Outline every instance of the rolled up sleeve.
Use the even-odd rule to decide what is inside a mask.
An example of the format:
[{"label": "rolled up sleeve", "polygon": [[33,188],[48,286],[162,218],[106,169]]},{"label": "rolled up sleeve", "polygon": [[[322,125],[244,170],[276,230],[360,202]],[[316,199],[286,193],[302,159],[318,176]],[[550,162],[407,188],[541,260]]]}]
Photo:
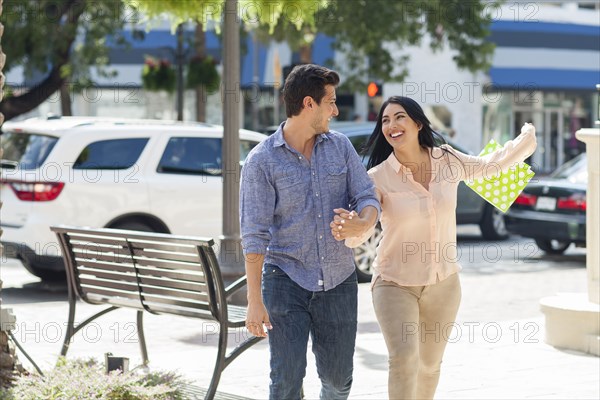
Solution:
[{"label": "rolled up sleeve", "polygon": [[242,246],[244,255],[251,254],[266,254],[271,238],[271,234],[269,230],[272,224],[276,197],[274,188],[267,178],[266,173],[258,160],[249,159],[245,164],[242,170],[240,189],[240,215],[241,237]]},{"label": "rolled up sleeve", "polygon": [[366,169],[362,163],[360,158],[352,146],[349,140],[347,140],[347,162],[349,172],[347,176],[351,209],[355,210],[359,214],[366,206],[372,206],[376,208],[378,214],[377,221],[379,220],[381,212],[381,207],[375,192],[375,188],[373,182],[367,173]]}]

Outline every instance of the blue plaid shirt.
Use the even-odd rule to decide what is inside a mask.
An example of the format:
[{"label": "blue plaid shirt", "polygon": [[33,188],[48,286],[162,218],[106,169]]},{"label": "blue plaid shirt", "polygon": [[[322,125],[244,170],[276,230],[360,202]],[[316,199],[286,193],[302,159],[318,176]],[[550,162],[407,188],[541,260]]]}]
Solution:
[{"label": "blue plaid shirt", "polygon": [[283,138],[282,124],[274,134],[255,147],[249,155],[242,170],[242,178],[240,190],[240,216],[243,253],[265,254],[265,262],[277,265],[295,282],[305,289],[312,291],[330,290],[348,278],[354,270],[353,251],[341,242],[336,241],[331,234],[329,224],[333,218],[335,208],[351,209],[359,213],[367,206],[374,206],[380,214],[380,205],[375,195],[374,186],[357,154],[347,137],[340,133],[332,131],[317,137],[310,160],[288,145]]}]

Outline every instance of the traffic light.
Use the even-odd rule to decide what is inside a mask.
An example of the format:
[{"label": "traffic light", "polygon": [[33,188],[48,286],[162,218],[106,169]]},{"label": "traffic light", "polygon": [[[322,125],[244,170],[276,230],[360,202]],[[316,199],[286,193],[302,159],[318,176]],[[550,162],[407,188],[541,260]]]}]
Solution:
[{"label": "traffic light", "polygon": [[368,84],[367,89],[367,93],[370,98],[382,96],[382,84],[377,82],[372,81]]}]

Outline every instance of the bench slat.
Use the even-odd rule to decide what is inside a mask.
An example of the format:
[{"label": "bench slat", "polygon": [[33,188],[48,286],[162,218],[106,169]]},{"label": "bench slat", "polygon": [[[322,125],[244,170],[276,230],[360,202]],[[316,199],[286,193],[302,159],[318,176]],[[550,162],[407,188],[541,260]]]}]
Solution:
[{"label": "bench slat", "polygon": [[80,259],[76,260],[76,268],[83,267],[88,267],[106,270],[108,271],[129,272],[134,272],[133,264],[128,264],[120,263],[122,264],[104,262],[85,259]]},{"label": "bench slat", "polygon": [[96,243],[100,244],[118,246],[127,248],[127,242],[125,238],[121,237],[115,237],[103,235],[102,236],[96,235],[95,236],[91,231],[89,235],[82,235],[67,233],[68,238],[71,243],[76,242],[80,242],[90,244]]},{"label": "bench slat", "polygon": [[136,263],[140,266],[149,266],[167,269],[173,270],[176,269],[182,269],[194,271],[204,271],[203,267],[198,263],[189,263],[181,261],[166,261],[154,259],[138,257],[136,255],[134,258]]},{"label": "bench slat", "polygon": [[[206,302],[208,301],[208,296],[206,293],[189,291],[171,288],[157,287],[145,284],[141,284],[141,288],[142,294],[147,297],[156,295],[171,299],[177,299],[182,297],[191,301]],[[128,291],[138,294],[137,280],[132,280],[128,281],[99,278],[89,278],[84,276],[80,276],[80,281],[81,285],[86,287],[91,286]]]},{"label": "bench slat", "polygon": [[[185,280],[185,281],[175,279],[150,277],[140,274],[139,278],[142,284],[143,285],[164,286],[165,288],[180,289],[198,293],[205,293],[207,290],[207,286],[202,282]],[[85,267],[78,268],[80,275],[90,275],[105,279],[129,282],[137,283],[138,278],[135,274],[135,270],[132,268],[126,271],[108,271]],[[127,272],[125,273],[118,273],[120,272]]]},{"label": "bench slat", "polygon": [[196,282],[205,284],[206,281],[204,273],[199,271],[179,270],[167,270],[169,269],[151,267],[141,266],[138,265],[138,270],[140,271],[140,275],[146,276],[159,277],[163,277],[170,278],[182,281]]},{"label": "bench slat", "polygon": [[92,241],[78,242],[70,241],[73,250],[93,252],[115,252],[123,254],[129,254],[129,250],[127,244],[119,245],[114,245],[97,243]]},{"label": "bench slat", "polygon": [[[206,284],[206,282],[204,274],[198,271],[161,269],[153,267],[138,266],[140,276],[149,276],[157,278],[169,278],[184,282],[189,282],[201,284]],[[135,273],[135,270],[132,264],[112,264],[90,260],[81,259],[83,260],[77,260],[77,269],[83,268],[90,268],[112,272]]]},{"label": "bench slat", "polygon": [[[157,304],[152,304],[152,312],[177,315],[194,318],[215,320],[208,310],[203,308],[197,309],[192,309],[166,305]],[[121,307],[133,308],[135,309],[144,310],[138,298],[134,299],[114,297],[114,293],[110,294],[107,292],[106,294],[94,293],[88,293],[87,299],[90,302],[105,304],[109,304]]]},{"label": "bench slat", "polygon": [[130,255],[126,254],[110,254],[106,253],[86,254],[79,252],[74,252],[75,257],[77,261],[83,260],[98,261],[104,261],[114,263],[123,264],[127,264],[132,265],[132,260]]},{"label": "bench slat", "polygon": [[207,286],[203,283],[186,281],[186,282],[175,280],[149,277],[145,276],[140,276],[140,281],[142,285],[164,286],[166,288],[170,288],[184,290],[197,293],[203,293],[205,294],[207,290]]},{"label": "bench slat", "polygon": [[201,243],[195,243],[176,241],[177,240],[164,241],[161,239],[160,241],[144,240],[138,240],[134,239],[129,239],[129,243],[131,244],[134,249],[153,249],[161,251],[174,252],[189,254],[197,254],[196,247],[201,245]]},{"label": "bench slat", "polygon": [[186,253],[180,253],[168,252],[155,249],[154,248],[146,250],[135,248],[133,250],[134,255],[147,258],[151,258],[163,260],[183,261],[187,262],[198,263],[198,256],[197,252],[185,254]]},{"label": "bench slat", "polygon": [[[197,302],[182,300],[176,300],[145,293],[144,296],[146,305],[153,311],[153,303],[157,303],[181,307],[185,309],[200,310],[208,310],[208,302]],[[84,294],[94,293],[101,294],[111,297],[124,297],[139,300],[139,295],[128,291],[115,288],[95,286],[93,282],[90,283],[81,284]]]}]

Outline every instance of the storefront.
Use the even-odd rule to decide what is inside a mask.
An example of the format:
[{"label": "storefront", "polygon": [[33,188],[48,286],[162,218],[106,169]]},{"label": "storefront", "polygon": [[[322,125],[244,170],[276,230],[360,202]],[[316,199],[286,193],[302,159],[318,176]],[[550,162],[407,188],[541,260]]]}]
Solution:
[{"label": "storefront", "polygon": [[493,22],[491,39],[496,45],[495,55],[489,74],[489,81],[483,87],[483,142],[494,139],[504,142],[518,134],[524,122],[532,122],[537,126],[538,148],[531,161],[539,172],[548,173],[586,149],[575,137],[575,133],[579,128],[593,127],[598,117],[598,93],[595,86],[600,83],[600,25],[597,19],[597,11],[575,8],[568,13],[564,6],[558,5],[539,10],[536,21],[503,20]]}]

